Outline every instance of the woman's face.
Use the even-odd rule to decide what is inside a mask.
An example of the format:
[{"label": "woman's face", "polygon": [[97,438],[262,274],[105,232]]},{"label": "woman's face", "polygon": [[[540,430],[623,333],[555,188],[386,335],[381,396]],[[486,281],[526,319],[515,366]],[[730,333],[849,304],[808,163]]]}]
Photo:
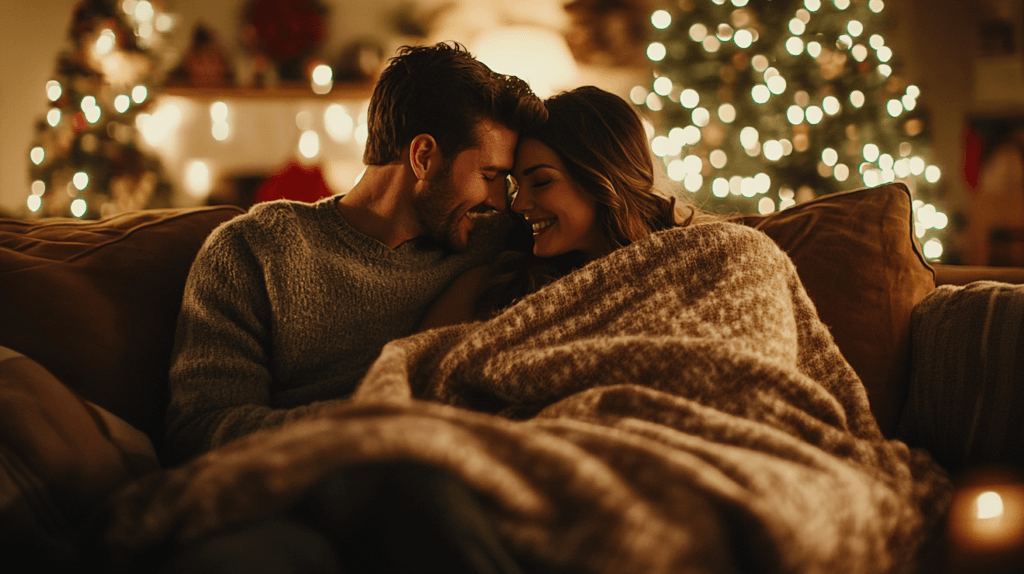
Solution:
[{"label": "woman's face", "polygon": [[523,216],[532,228],[534,243],[534,254],[540,257],[550,257],[577,250],[584,252],[591,260],[611,251],[597,218],[596,200],[581,189],[571,177],[556,152],[544,143],[532,138],[525,138],[518,143],[512,174],[518,185],[518,190],[512,204],[512,209]]}]

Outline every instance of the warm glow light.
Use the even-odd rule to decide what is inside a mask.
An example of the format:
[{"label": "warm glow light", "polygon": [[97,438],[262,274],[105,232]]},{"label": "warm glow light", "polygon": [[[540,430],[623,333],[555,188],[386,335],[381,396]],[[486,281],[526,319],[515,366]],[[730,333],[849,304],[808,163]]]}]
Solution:
[{"label": "warm glow light", "polygon": [[187,164],[185,174],[186,188],[192,197],[199,198],[203,198],[207,196],[212,188],[212,176],[211,171],[207,163],[201,160],[193,160]]},{"label": "warm glow light", "polygon": [[900,100],[893,99],[888,101],[886,108],[889,115],[893,117],[897,117],[904,111],[903,106]]},{"label": "warm glow light", "polygon": [[943,252],[943,246],[939,240],[933,238],[924,243],[923,250],[925,257],[929,259],[936,259],[940,258]]},{"label": "warm glow light", "polygon": [[889,61],[892,57],[892,50],[885,46],[883,46],[877,50],[877,56],[880,62],[884,63]]},{"label": "warm glow light", "polygon": [[114,98],[114,109],[120,113],[125,113],[129,109],[131,101],[130,97],[124,94],[120,94]]},{"label": "warm glow light", "polygon": [[704,127],[708,125],[710,121],[710,112],[704,108],[699,107],[693,110],[691,117],[693,124],[700,127]]},{"label": "warm glow light", "polygon": [[319,136],[315,131],[307,130],[300,135],[299,146],[299,152],[305,157],[311,159],[315,157],[319,154],[320,150]]},{"label": "warm glow light", "polygon": [[805,0],[805,6],[810,12],[815,12],[821,8],[821,4],[820,0]]},{"label": "warm glow light", "polygon": [[329,65],[321,64],[315,67],[311,74],[311,89],[315,94],[322,95],[329,93],[333,86],[333,71]]},{"label": "warm glow light", "polygon": [[88,206],[86,201],[81,198],[77,198],[71,202],[70,209],[73,216],[81,218],[87,211]]},{"label": "warm glow light", "polygon": [[714,168],[719,169],[724,168],[727,163],[727,156],[725,152],[721,149],[717,149],[712,151],[709,155],[709,161]]},{"label": "warm glow light", "polygon": [[862,154],[866,162],[874,162],[879,156],[879,150],[878,146],[872,143],[869,143],[863,146]]},{"label": "warm glow light", "polygon": [[342,104],[332,104],[324,111],[324,126],[330,138],[337,142],[345,142],[351,139],[353,130],[354,121]]},{"label": "warm glow light", "polygon": [[804,48],[804,44],[803,40],[798,37],[794,36],[788,39],[785,44],[785,47],[788,53],[794,56],[801,54]]},{"label": "warm glow light", "polygon": [[31,149],[30,154],[30,158],[32,162],[36,165],[40,165],[45,158],[45,152],[43,148],[39,146],[36,146]]},{"label": "warm glow light", "polygon": [[[527,81],[535,93],[542,98],[550,96],[560,89],[575,85],[577,66],[564,37],[551,29],[526,26],[509,26],[490,29],[479,36],[473,43],[473,53],[496,72],[514,75]],[[648,54],[658,54],[652,43],[648,48]],[[660,61],[666,53],[662,44]]]},{"label": "warm glow light", "polygon": [[822,48],[820,43],[811,41],[807,45],[807,53],[814,58],[817,58],[821,53]]},{"label": "warm glow light", "polygon": [[765,143],[762,150],[765,158],[771,161],[778,161],[783,155],[783,146],[778,140],[770,140]]},{"label": "warm glow light", "polygon": [[758,205],[758,212],[763,215],[769,214],[775,211],[775,206],[774,201],[768,197],[764,197],[759,200]]},{"label": "warm glow light", "polygon": [[870,10],[875,13],[880,13],[884,8],[884,2],[881,0],[870,0],[868,4]]},{"label": "warm glow light", "polygon": [[726,103],[720,106],[718,111],[719,117],[723,123],[731,123],[735,120],[736,116],[736,109],[732,104]]},{"label": "warm glow light", "polygon": [[631,100],[635,105],[639,105],[643,104],[647,96],[647,91],[643,86],[637,85],[632,88],[629,95]]},{"label": "warm glow light", "polygon": [[775,75],[766,79],[766,84],[772,94],[779,95],[785,92],[787,85],[786,80],[780,75]]},{"label": "warm glow light", "polygon": [[104,29],[97,38],[95,48],[97,55],[101,57],[110,54],[113,50],[116,44],[116,37],[113,31],[109,29]]},{"label": "warm glow light", "polygon": [[27,206],[31,212],[37,212],[41,208],[42,204],[42,198],[37,195],[30,195],[27,199]]},{"label": "warm glow light", "polygon": [[748,126],[743,128],[740,133],[740,141],[742,146],[746,149],[751,149],[757,146],[759,137],[759,133],[756,128]]},{"label": "warm glow light", "polygon": [[751,64],[754,69],[759,72],[764,72],[769,67],[770,63],[767,57],[761,54],[759,54],[754,56],[751,60]]},{"label": "warm glow light", "polygon": [[51,80],[46,83],[46,92],[47,96],[50,101],[55,101],[59,99],[62,94],[62,90],[61,86],[59,82],[55,80]]},{"label": "warm glow light", "polygon": [[[660,95],[667,96],[671,93],[673,86],[671,79],[662,75],[661,77],[656,78],[653,84],[654,91]],[[694,106],[686,106],[690,108]]]},{"label": "warm glow light", "polygon": [[44,181],[40,180],[34,180],[31,185],[31,191],[32,195],[38,196],[42,196],[46,190],[46,186]]},{"label": "warm glow light", "polygon": [[84,190],[87,186],[89,182],[89,178],[88,174],[82,171],[78,171],[80,172],[75,173],[72,179],[74,185],[79,191]]},{"label": "warm glow light", "polygon": [[680,94],[680,104],[688,109],[692,109],[699,105],[700,98],[698,92],[692,89],[685,89]]},{"label": "warm glow light", "polygon": [[671,25],[672,19],[671,14],[664,10],[656,10],[651,17],[651,21],[653,26],[658,29],[664,29]]},{"label": "warm glow light", "polygon": [[856,61],[861,62],[865,60],[868,55],[868,51],[867,47],[862,44],[856,44],[851,50],[852,55]]},{"label": "warm glow light", "polygon": [[663,44],[659,42],[653,42],[648,47],[646,53],[648,58],[652,61],[657,62],[663,60],[667,54],[667,50]]},{"label": "warm glow light", "polygon": [[787,118],[790,123],[794,125],[798,125],[802,123],[804,119],[804,113],[803,109],[796,105],[791,105],[787,110]]},{"label": "warm glow light", "polygon": [[851,20],[847,25],[847,30],[851,36],[855,37],[859,37],[863,32],[864,28],[862,23],[856,20]]},{"label": "warm glow light", "polygon": [[789,21],[788,29],[794,36],[798,36],[804,33],[806,29],[806,25],[802,20],[795,18]]},{"label": "warm glow light", "polygon": [[858,90],[854,90],[850,95],[850,101],[854,107],[859,108],[863,106],[865,102],[865,96],[862,92]]},{"label": "warm glow light", "polygon": [[819,107],[815,106],[809,106],[805,112],[806,119],[808,123],[812,125],[816,125],[822,120],[824,115],[823,111]]},{"label": "warm glow light", "polygon": [[941,171],[939,167],[933,165],[927,167],[924,172],[926,181],[930,183],[934,183],[938,182],[941,177]]},{"label": "warm glow light", "polygon": [[832,148],[825,148],[822,153],[822,160],[826,165],[830,166],[835,166],[838,161],[838,154],[836,150]]},{"label": "warm glow light", "polygon": [[225,121],[214,121],[211,127],[211,134],[214,139],[218,141],[225,141],[230,135],[230,125]]},{"label": "warm glow light", "polygon": [[700,190],[703,185],[703,176],[697,172],[693,174],[687,174],[684,179],[683,183],[686,190],[695,193]]},{"label": "warm glow light", "polygon": [[738,47],[745,49],[752,45],[755,36],[749,30],[741,29],[735,33],[733,40]]},{"label": "warm glow light", "polygon": [[850,0],[834,0],[834,4],[838,10],[844,10],[848,8],[850,4]]},{"label": "warm glow light", "polygon": [[715,178],[712,183],[712,192],[715,197],[722,198],[727,197],[730,192],[730,186],[728,180],[721,178]]},{"label": "warm glow light", "polygon": [[708,35],[708,31],[705,25],[700,23],[696,23],[690,27],[689,34],[692,40],[696,42],[703,42]]},{"label": "warm glow light", "polygon": [[61,111],[56,108],[51,108],[47,113],[47,121],[50,126],[55,127],[59,124],[61,117]]},{"label": "warm glow light", "polygon": [[834,115],[838,114],[841,110],[841,106],[838,99],[833,96],[828,96],[823,99],[822,106],[825,112],[830,115]]},{"label": "warm glow light", "polygon": [[136,5],[134,12],[136,19],[143,22],[148,22],[154,18],[155,11],[151,3],[147,0],[140,0]]},{"label": "warm glow light", "polygon": [[210,105],[210,110],[209,108],[211,119],[215,122],[222,122],[226,121],[229,113],[229,109],[226,103],[222,101],[217,101]]},{"label": "warm glow light", "polygon": [[140,130],[144,138],[150,145],[157,146],[167,141],[174,132],[180,122],[182,115],[180,108],[174,103],[164,103],[152,114],[139,114],[136,118],[137,126]]},{"label": "warm glow light", "polygon": [[138,85],[133,88],[131,95],[133,101],[137,104],[144,102],[148,96],[148,91],[146,87],[141,85]]},{"label": "warm glow light", "polygon": [[662,100],[655,92],[650,92],[647,97],[645,103],[650,110],[655,111],[660,111],[662,108]]},{"label": "warm glow light", "polygon": [[845,182],[848,178],[850,174],[849,167],[844,164],[839,164],[834,167],[833,173],[836,180],[841,182]]},{"label": "warm glow light", "polygon": [[716,35],[719,40],[724,42],[728,41],[732,38],[734,31],[732,27],[727,24],[722,23],[718,26]]},{"label": "warm glow light", "polygon": [[766,103],[771,98],[771,90],[765,84],[758,84],[753,87],[751,91],[751,96],[755,103],[760,104]]}]

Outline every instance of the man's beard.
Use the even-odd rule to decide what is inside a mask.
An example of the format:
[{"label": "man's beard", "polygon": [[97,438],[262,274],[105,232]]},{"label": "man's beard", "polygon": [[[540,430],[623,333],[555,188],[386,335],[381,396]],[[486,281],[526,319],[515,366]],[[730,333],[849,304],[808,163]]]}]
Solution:
[{"label": "man's beard", "polygon": [[416,195],[414,201],[421,225],[426,236],[446,249],[454,251],[465,251],[467,242],[460,232],[460,223],[466,214],[459,211],[458,204],[458,195],[454,184],[452,162],[446,162],[437,176],[427,183],[427,187],[424,193]]}]

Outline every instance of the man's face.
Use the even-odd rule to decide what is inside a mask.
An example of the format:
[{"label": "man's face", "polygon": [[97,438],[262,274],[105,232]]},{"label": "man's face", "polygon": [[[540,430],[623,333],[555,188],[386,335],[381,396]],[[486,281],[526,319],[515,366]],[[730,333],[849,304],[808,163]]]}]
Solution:
[{"label": "man's face", "polygon": [[518,134],[489,120],[483,120],[477,126],[477,139],[480,145],[463,151],[450,161],[428,182],[424,191],[416,196],[416,206],[425,234],[450,250],[462,251],[467,247],[469,234],[474,224],[470,214],[506,209],[506,179],[512,168]]}]

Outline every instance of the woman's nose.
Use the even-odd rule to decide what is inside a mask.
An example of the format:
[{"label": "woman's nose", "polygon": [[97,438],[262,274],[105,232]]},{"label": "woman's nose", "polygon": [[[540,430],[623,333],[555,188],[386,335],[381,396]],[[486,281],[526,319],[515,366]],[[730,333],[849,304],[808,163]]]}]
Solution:
[{"label": "woman's nose", "polygon": [[529,209],[532,205],[532,201],[529,199],[528,194],[524,189],[520,188],[517,191],[512,201],[511,207],[513,211],[520,214]]}]

